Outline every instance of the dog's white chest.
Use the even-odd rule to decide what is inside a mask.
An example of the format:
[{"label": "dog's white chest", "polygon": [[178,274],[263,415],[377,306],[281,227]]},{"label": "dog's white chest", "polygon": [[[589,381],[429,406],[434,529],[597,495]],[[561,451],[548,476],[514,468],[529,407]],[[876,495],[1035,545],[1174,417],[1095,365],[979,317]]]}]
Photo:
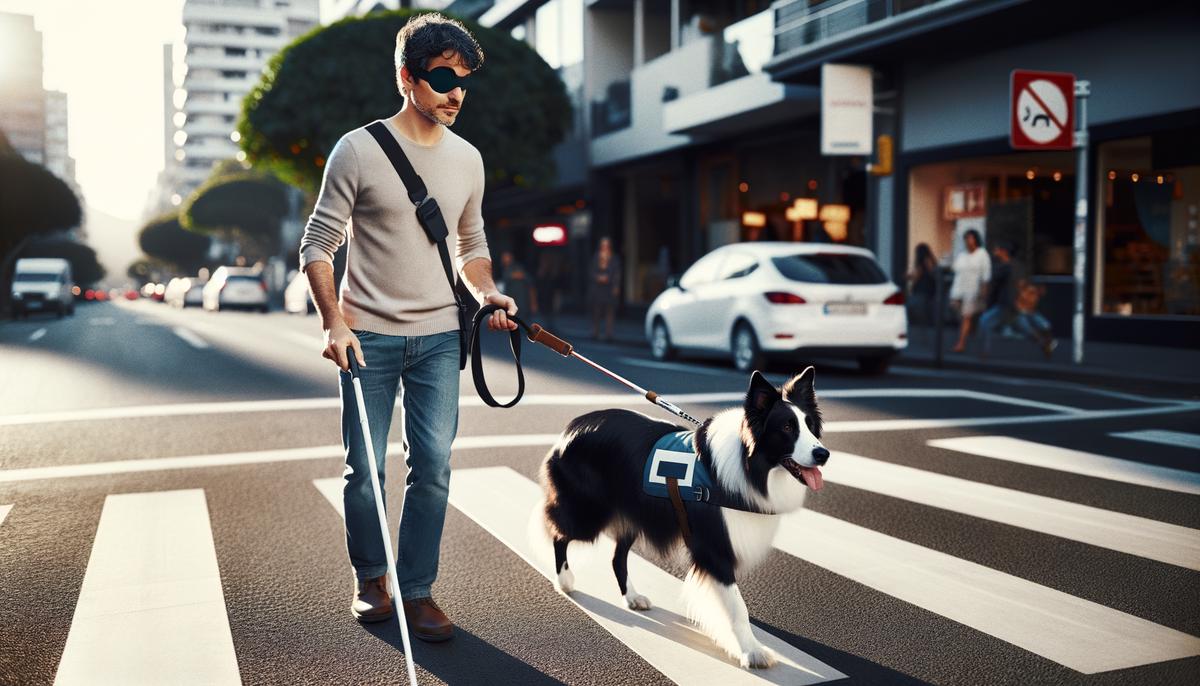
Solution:
[{"label": "dog's white chest", "polygon": [[781,519],[777,516],[752,513],[722,508],[722,513],[736,558],[736,570],[739,575],[756,566],[765,558],[771,548]]}]

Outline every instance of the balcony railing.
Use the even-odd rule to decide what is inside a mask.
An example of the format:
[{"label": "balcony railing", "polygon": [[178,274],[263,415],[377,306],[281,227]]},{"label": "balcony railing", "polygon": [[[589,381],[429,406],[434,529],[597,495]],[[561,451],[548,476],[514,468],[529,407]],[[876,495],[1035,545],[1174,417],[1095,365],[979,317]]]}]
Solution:
[{"label": "balcony railing", "polygon": [[711,85],[716,85],[745,76],[762,72],[763,66],[773,55],[773,50],[775,21],[772,10],[766,10],[730,25],[723,30],[720,39],[714,41],[713,69]]},{"label": "balcony railing", "polygon": [[832,0],[815,4],[807,0],[786,0],[774,5],[775,21],[774,55],[784,54],[796,49],[815,44],[844,33],[944,0]]},{"label": "balcony railing", "polygon": [[627,128],[632,124],[632,104],[631,81],[627,79],[611,83],[608,87],[605,99],[592,102],[592,136],[597,137]]}]

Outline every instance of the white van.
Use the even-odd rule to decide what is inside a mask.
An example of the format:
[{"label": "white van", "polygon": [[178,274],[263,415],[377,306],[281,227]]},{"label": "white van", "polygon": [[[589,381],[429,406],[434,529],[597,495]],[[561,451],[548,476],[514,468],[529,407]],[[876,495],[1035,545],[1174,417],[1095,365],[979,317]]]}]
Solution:
[{"label": "white van", "polygon": [[73,278],[70,264],[65,258],[26,258],[17,260],[15,267],[12,286],[13,318],[22,318],[33,312],[54,312],[60,317],[74,314]]}]

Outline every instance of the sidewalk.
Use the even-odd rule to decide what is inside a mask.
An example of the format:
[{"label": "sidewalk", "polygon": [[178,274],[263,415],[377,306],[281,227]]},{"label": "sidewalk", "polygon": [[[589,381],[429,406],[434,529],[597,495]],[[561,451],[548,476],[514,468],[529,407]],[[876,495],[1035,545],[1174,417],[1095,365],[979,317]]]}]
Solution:
[{"label": "sidewalk", "polygon": [[[1085,361],[1081,366],[1071,363],[1072,344],[1070,339],[1061,339],[1050,360],[1029,341],[996,337],[991,355],[987,359],[980,358],[981,339],[976,335],[969,341],[966,353],[950,353],[956,333],[946,329],[943,333],[942,368],[969,370],[1028,377],[1039,377],[1082,382],[1138,384],[1160,387],[1164,391],[1200,397],[1200,351],[1182,348],[1114,343],[1090,342],[1085,345]],[[910,330],[909,346],[895,359],[894,364],[929,367],[936,367],[935,340],[932,328],[913,326]],[[591,321],[583,315],[562,314],[552,323],[544,318],[536,318],[556,334],[584,349],[601,342],[591,339]],[[615,321],[612,344],[647,349],[642,319],[628,315]]]}]

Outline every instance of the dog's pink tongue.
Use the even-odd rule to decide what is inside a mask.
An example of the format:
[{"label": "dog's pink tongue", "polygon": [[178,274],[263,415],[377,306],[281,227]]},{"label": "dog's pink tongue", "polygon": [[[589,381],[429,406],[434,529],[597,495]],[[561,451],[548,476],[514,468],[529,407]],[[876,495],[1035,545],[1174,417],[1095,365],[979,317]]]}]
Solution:
[{"label": "dog's pink tongue", "polygon": [[823,479],[820,469],[815,467],[800,467],[801,476],[805,484],[813,491],[819,491],[823,486]]}]

